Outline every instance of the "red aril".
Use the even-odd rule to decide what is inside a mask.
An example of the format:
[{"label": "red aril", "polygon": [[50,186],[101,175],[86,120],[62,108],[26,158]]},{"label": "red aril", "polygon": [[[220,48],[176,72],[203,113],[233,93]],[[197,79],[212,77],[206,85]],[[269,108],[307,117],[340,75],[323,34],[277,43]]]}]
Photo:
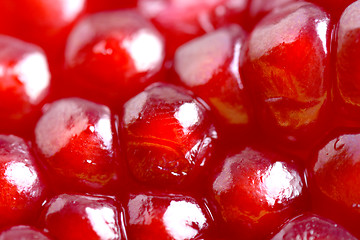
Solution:
[{"label": "red aril", "polygon": [[191,92],[180,87],[174,85],[162,83],[157,83],[151,85],[142,92],[131,99],[123,105],[122,124],[123,148],[125,152],[130,171],[137,180],[143,183],[166,187],[186,184],[191,184],[202,171],[214,149],[214,140],[217,136],[211,117],[207,108],[202,102],[198,101]]},{"label": "red aril", "polygon": [[45,188],[46,182],[39,176],[40,172],[37,166],[31,149],[23,139],[12,135],[0,135],[0,184],[1,188],[0,193],[0,227],[10,226],[12,224],[25,224],[35,220],[39,212],[41,204],[46,195]]},{"label": "red aril", "polygon": [[43,51],[37,46],[8,36],[0,35],[0,132],[10,133],[29,132],[27,128],[32,128],[40,112],[40,107],[47,96],[49,90],[50,80],[50,76],[47,59]]},{"label": "red aril", "polygon": [[291,141],[304,141],[308,143],[316,138],[322,128],[326,128],[329,121],[325,112],[328,99],[330,83],[329,77],[330,57],[330,35],[332,27],[330,23],[329,15],[316,5],[304,2],[300,2],[288,5],[269,14],[257,25],[251,33],[248,40],[244,58],[243,73],[245,86],[248,87],[253,97],[254,106],[256,110],[260,125],[264,131]]},{"label": "red aril", "polygon": [[342,134],[329,141],[325,144],[317,151],[309,169],[310,177],[309,185],[312,191],[312,200],[314,203],[314,209],[322,214],[331,218],[353,231],[358,236],[360,236],[360,232],[356,223],[360,220],[359,200],[360,202],[360,178],[359,174],[360,168],[360,134],[356,133],[349,133],[347,134]]},{"label": "red aril", "polygon": [[246,147],[234,154],[229,153],[221,163],[212,178],[210,196],[215,205],[215,209],[220,215],[224,223],[223,227],[242,239],[265,239],[273,231],[279,227],[288,219],[304,210],[306,203],[306,186],[302,172],[296,164],[292,163],[290,159],[272,152],[251,147]]},{"label": "red aril", "polygon": [[153,82],[158,80],[162,80],[160,72],[162,68],[165,53],[164,50],[164,43],[162,37],[154,27],[138,13],[133,10],[117,10],[119,11],[103,12],[89,15],[77,24],[70,35],[67,43],[65,55],[65,66],[67,70],[67,78],[66,89],[71,88],[72,92],[89,99],[115,106],[127,100],[141,91],[148,85]]},{"label": "red aril", "polygon": [[124,239],[124,233],[122,229],[123,223],[122,212],[117,207],[113,198],[102,196],[65,194],[61,194],[52,198],[49,202],[47,202],[43,211],[41,220],[46,231],[57,240],[96,240],[100,239],[109,240],[119,240]]},{"label": "red aril", "polygon": [[110,186],[118,181],[119,165],[117,139],[117,133],[115,132],[114,119],[113,115],[108,107],[78,98],[69,98],[56,101],[44,107],[44,113],[39,120],[35,129],[35,139],[36,149],[40,157],[41,162],[46,172],[48,179],[52,181],[53,187],[68,190],[75,190],[83,192],[88,191],[98,191],[111,190]]}]

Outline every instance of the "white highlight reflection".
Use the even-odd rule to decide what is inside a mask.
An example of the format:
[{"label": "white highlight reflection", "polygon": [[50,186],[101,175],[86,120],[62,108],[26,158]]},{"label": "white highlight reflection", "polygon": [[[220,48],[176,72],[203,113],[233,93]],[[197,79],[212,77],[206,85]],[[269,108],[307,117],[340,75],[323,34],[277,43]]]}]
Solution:
[{"label": "white highlight reflection", "polygon": [[116,219],[114,211],[111,208],[107,207],[103,207],[99,209],[95,209],[88,207],[85,210],[89,218],[91,224],[95,232],[96,232],[100,239],[118,239],[119,235],[116,230]]},{"label": "white highlight reflection", "polygon": [[302,188],[302,182],[300,176],[294,171],[290,172],[284,164],[280,162],[276,162],[268,169],[263,177],[263,186],[265,190],[265,197],[267,201],[270,205],[274,205],[276,203],[281,203],[285,200],[286,201],[293,199],[300,195]]},{"label": "white highlight reflection", "polygon": [[111,127],[110,112],[106,113],[108,114],[102,116],[98,121],[95,126],[95,128],[97,132],[99,137],[101,137],[102,140],[104,145],[105,145],[106,149],[111,149],[112,147],[112,132]]},{"label": "white highlight reflection", "polygon": [[[164,214],[163,219],[166,229],[171,235],[175,240],[180,240],[193,239],[198,233],[198,231],[204,227],[206,223],[206,219],[200,207],[193,203],[185,201],[172,201]],[[198,228],[193,228],[195,224]]]},{"label": "white highlight reflection", "polygon": [[5,67],[2,65],[0,65],[0,77],[4,77],[5,75]]},{"label": "white highlight reflection", "polygon": [[65,0],[64,3],[64,13],[63,11],[64,16],[64,20],[68,21],[72,21],[73,19],[77,17],[77,16],[82,10],[84,8],[85,0]]},{"label": "white highlight reflection", "polygon": [[129,51],[134,60],[134,63],[138,71],[143,72],[151,70],[160,65],[159,63],[162,62],[164,54],[163,51],[163,44],[159,37],[155,35],[147,30],[141,30],[131,39],[124,40],[123,44],[125,48]]},{"label": "white highlight reflection", "polygon": [[240,73],[240,68],[239,70],[240,62],[240,58],[241,44],[242,43],[238,42],[235,44],[234,51],[234,56],[232,61],[230,65],[230,69],[236,80],[239,87],[239,89],[244,89],[244,87],[241,80]]},{"label": "white highlight reflection", "polygon": [[195,103],[184,103],[184,104],[180,106],[178,111],[174,114],[175,117],[179,122],[183,128],[183,130],[184,134],[188,134],[190,131],[189,127],[190,128],[199,122],[199,118],[198,111],[197,107]]},{"label": "white highlight reflection", "polygon": [[40,95],[48,88],[50,79],[50,73],[48,67],[47,60],[43,54],[38,52],[37,52],[26,55],[14,68],[15,73],[19,76],[19,80],[24,84],[27,94],[29,97],[31,102],[34,104],[38,103]]},{"label": "white highlight reflection", "polygon": [[16,186],[19,192],[32,190],[31,189],[38,178],[36,173],[24,163],[13,163],[9,165],[8,165],[5,171],[5,176],[7,180]]},{"label": "white highlight reflection", "polygon": [[316,27],[317,32],[320,39],[323,45],[323,48],[326,55],[327,53],[327,39],[328,21],[318,21]]}]

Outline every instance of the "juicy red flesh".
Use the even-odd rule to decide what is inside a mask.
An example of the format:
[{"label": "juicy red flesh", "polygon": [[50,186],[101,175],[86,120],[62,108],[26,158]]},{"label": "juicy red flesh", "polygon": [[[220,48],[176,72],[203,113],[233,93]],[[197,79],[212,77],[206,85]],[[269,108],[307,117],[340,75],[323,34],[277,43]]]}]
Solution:
[{"label": "juicy red flesh", "polygon": [[267,119],[259,123],[266,132],[270,132],[274,135],[280,135],[282,131],[285,138],[295,142],[303,137],[308,141],[308,131],[318,130],[325,105],[328,99],[330,82],[328,73],[330,60],[329,48],[331,28],[329,17],[323,10],[313,4],[301,2],[288,5],[266,16],[254,29],[249,37],[244,59],[243,75],[246,83],[252,90],[253,100],[259,106],[255,106],[259,119]]},{"label": "juicy red flesh", "polygon": [[0,76],[0,130],[3,132],[13,133],[24,132],[28,127],[33,125],[40,112],[40,105],[46,97],[49,90],[50,80],[50,76],[47,59],[44,53],[38,46],[4,35],[0,35],[0,67],[1,71]]},{"label": "juicy red flesh", "polygon": [[99,190],[105,190],[118,179],[118,163],[116,149],[116,133],[114,133],[114,121],[112,113],[108,107],[77,98],[68,98],[59,100],[45,107],[45,111],[37,123],[35,130],[35,142],[37,150],[41,158],[41,162],[48,174],[54,185],[68,190],[73,189],[77,189],[81,191],[94,189]]},{"label": "juicy red flesh", "polygon": [[360,239],[360,190],[359,163],[360,121],[359,26],[360,0],[78,0],[0,0],[0,35],[0,50],[0,239],[181,240],[303,240],[316,239],[353,240]]},{"label": "juicy red flesh", "polygon": [[211,189],[211,195],[222,218],[225,223],[224,227],[228,228],[235,234],[243,239],[262,239],[279,226],[287,219],[292,216],[301,211],[306,201],[305,195],[306,189],[305,183],[301,172],[297,166],[290,163],[290,159],[268,152],[256,149],[252,147],[246,147],[238,153],[228,155],[220,166],[222,168],[216,172],[213,178]]},{"label": "juicy red flesh", "polygon": [[76,25],[69,37],[66,48],[65,57],[65,66],[68,72],[68,82],[75,92],[81,94],[87,98],[113,105],[119,101],[124,102],[139,92],[149,84],[159,79],[158,76],[163,64],[164,56],[164,43],[162,37],[152,25],[134,10],[119,10],[119,11],[96,13],[85,18]]},{"label": "juicy red flesh", "polygon": [[197,239],[205,233],[212,221],[206,210],[206,208],[195,199],[187,196],[170,194],[163,195],[145,194],[140,194],[136,195],[132,194],[128,201],[126,209],[129,213],[128,218],[128,227],[129,239],[141,240],[151,240],[155,236],[159,239]]},{"label": "juicy red flesh", "polygon": [[15,226],[8,229],[4,230],[0,233],[0,240],[12,240],[16,239],[27,240],[35,240],[33,239],[40,240],[51,240],[45,233],[31,226],[19,225],[20,226]]},{"label": "juicy red flesh", "polygon": [[201,102],[194,98],[191,92],[182,88],[173,85],[162,83],[157,83],[148,87],[142,92],[124,104],[122,120],[122,132],[124,140],[126,156],[130,171],[136,179],[142,182],[147,183],[167,186],[188,183],[196,177],[209,159],[214,148],[214,140],[217,134],[206,106]]},{"label": "juicy red flesh", "polygon": [[46,195],[45,190],[45,181],[39,176],[40,172],[36,164],[35,159],[29,147],[23,139],[12,135],[0,135],[0,184],[1,188],[0,193],[0,226],[5,226],[13,224],[20,224],[35,220],[39,210],[40,206]]},{"label": "juicy red flesh", "polygon": [[119,240],[123,239],[122,231],[120,223],[121,212],[117,208],[114,199],[103,196],[79,195],[62,194],[54,197],[46,204],[43,213],[42,220],[46,231],[56,239],[61,240],[95,240],[99,239],[114,240]]}]

